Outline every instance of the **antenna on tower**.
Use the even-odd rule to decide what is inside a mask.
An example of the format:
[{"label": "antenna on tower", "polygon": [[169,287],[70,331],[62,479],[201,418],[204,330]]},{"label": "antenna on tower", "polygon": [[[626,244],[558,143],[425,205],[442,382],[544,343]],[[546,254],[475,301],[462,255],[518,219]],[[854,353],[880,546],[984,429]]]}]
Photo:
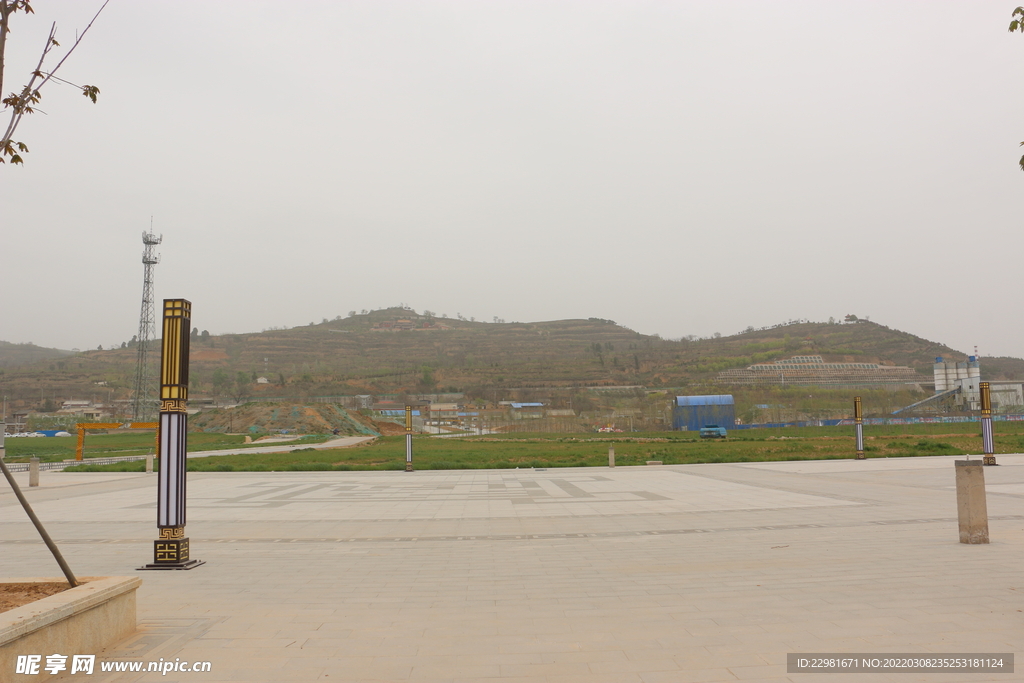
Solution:
[{"label": "antenna on tower", "polygon": [[152,338],[155,324],[154,299],[153,289],[155,265],[160,262],[160,255],[155,253],[155,247],[162,242],[162,235],[158,236],[152,232],[152,217],[151,230],[141,235],[145,246],[142,258],[144,266],[144,283],[137,341],[137,363],[132,406],[132,420],[138,422],[146,421],[156,413],[156,398],[153,381],[148,362],[149,345]]}]

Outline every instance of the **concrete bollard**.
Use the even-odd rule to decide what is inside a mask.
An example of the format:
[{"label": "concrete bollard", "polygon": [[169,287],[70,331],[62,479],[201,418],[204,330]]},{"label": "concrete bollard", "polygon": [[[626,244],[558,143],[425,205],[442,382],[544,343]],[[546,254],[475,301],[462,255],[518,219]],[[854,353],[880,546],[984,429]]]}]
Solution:
[{"label": "concrete bollard", "polygon": [[982,461],[957,460],[955,463],[957,500],[960,542],[968,544],[989,544],[989,534],[985,485]]},{"label": "concrete bollard", "polygon": [[608,465],[611,469],[615,467],[615,451],[614,446],[610,446],[608,453]]},{"label": "concrete bollard", "polygon": [[146,455],[146,467],[145,471],[148,475],[153,473],[154,458],[154,454],[151,453]]},{"label": "concrete bollard", "polygon": [[29,487],[39,487],[39,458],[37,457],[30,458],[29,479]]}]

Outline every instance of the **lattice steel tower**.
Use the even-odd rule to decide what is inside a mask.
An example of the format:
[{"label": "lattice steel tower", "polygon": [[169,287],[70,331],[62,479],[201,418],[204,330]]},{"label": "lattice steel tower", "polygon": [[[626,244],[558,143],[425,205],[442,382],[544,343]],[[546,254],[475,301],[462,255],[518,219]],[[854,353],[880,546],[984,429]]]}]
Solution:
[{"label": "lattice steel tower", "polygon": [[155,247],[162,242],[162,235],[157,236],[151,232],[144,232],[142,236],[145,247],[142,259],[144,266],[144,284],[137,342],[137,363],[132,406],[132,421],[137,422],[149,421],[155,416],[157,398],[150,368],[148,362],[148,352],[155,325],[154,299],[153,288],[155,266],[160,260],[160,256],[155,253]]}]

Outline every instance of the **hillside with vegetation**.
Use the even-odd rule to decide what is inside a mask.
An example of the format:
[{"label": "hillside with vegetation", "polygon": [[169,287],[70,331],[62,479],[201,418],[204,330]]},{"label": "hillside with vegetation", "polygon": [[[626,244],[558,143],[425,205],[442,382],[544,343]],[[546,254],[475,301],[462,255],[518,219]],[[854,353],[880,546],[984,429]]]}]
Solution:
[{"label": "hillside with vegetation", "polygon": [[53,361],[72,356],[76,352],[37,346],[31,343],[12,343],[0,340],[0,369],[21,366],[46,361]]},{"label": "hillside with vegetation", "polygon": [[216,408],[204,410],[191,418],[188,425],[191,430],[219,433],[231,433],[241,431],[250,431],[256,433],[267,433],[287,430],[307,434],[329,434],[349,436],[378,436],[380,432],[376,424],[358,413],[352,413],[334,404],[297,405],[285,403],[251,402],[245,405],[229,409]]},{"label": "hillside with vegetation", "polygon": [[[193,399],[203,397],[242,402],[251,397],[277,397],[299,400],[314,396],[411,394],[457,392],[482,400],[521,399],[547,395],[580,408],[587,404],[584,388],[640,387],[702,393],[751,393],[750,404],[771,402],[771,396],[795,390],[795,396],[827,394],[827,389],[740,389],[716,384],[719,371],[804,354],[819,354],[828,362],[872,362],[913,367],[927,384],[935,356],[962,361],[966,354],[936,342],[869,321],[816,323],[797,321],[759,329],[749,328],[735,335],[671,340],[635,332],[612,321],[595,318],[526,323],[485,322],[437,317],[403,308],[389,308],[293,328],[241,334],[214,335],[194,329],[191,347],[191,386]],[[0,388],[13,406],[34,410],[71,398],[110,402],[129,398],[135,370],[136,348],[129,342],[123,348],[88,351],[69,356],[44,358],[0,370]],[[1024,379],[1024,360],[1012,358],[981,359],[985,379]],[[155,377],[159,344],[153,352]]]}]

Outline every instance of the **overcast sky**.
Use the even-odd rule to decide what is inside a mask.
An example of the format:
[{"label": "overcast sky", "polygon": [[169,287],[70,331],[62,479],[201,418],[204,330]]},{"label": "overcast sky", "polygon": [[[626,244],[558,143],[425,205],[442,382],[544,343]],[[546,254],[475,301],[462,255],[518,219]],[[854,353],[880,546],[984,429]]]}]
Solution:
[{"label": "overcast sky", "polygon": [[[151,226],[164,237],[155,296],[192,300],[194,325],[214,333],[259,331],[405,303],[418,310],[521,322],[598,316],[662,337],[722,335],[797,318],[825,320],[851,313],[981,355],[1024,355],[1023,174],[1017,165],[1024,125],[1024,35],[1006,33],[1014,2],[829,2],[495,1],[159,2],[113,0],[59,75],[102,90],[95,106],[69,86],[49,85],[39,114],[25,120],[16,137],[31,147],[24,166],[0,165],[3,304],[0,340],[82,349],[126,341],[137,331],[143,277],[141,233]],[[101,2],[36,0],[34,17],[15,16],[8,48],[6,92],[23,83],[52,20],[65,47]]]}]

